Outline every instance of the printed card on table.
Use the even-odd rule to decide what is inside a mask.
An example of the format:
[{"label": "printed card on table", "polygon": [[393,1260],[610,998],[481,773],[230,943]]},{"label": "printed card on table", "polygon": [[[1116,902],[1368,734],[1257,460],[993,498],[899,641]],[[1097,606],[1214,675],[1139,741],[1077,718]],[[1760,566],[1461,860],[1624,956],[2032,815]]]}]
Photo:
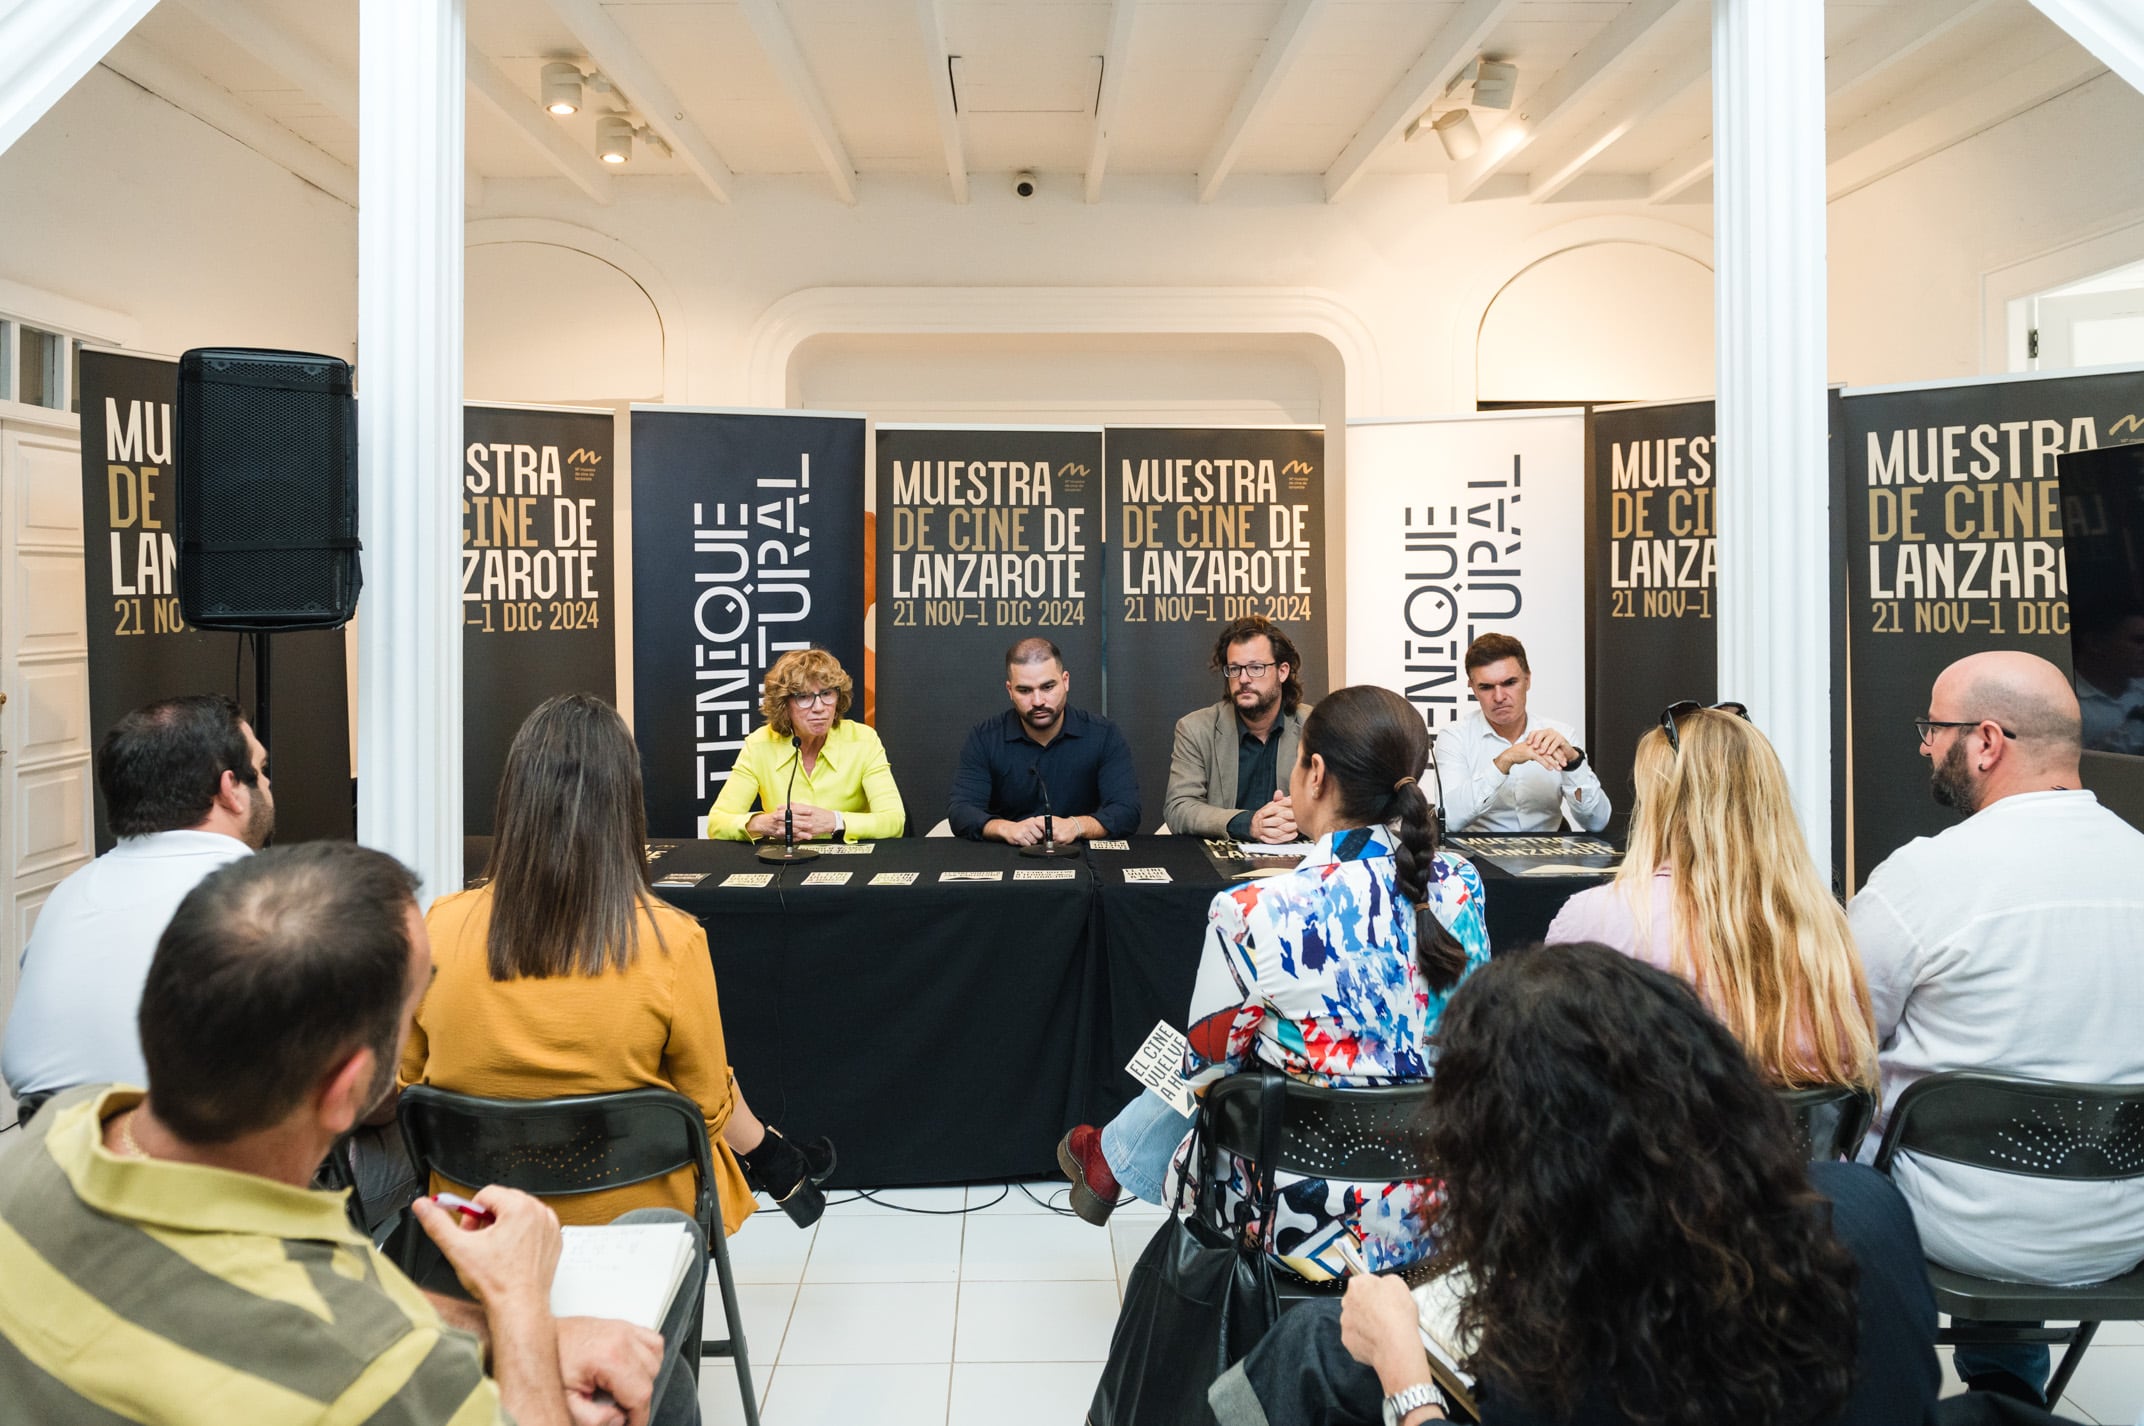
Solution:
[{"label": "printed card on table", "polygon": [[1164,1021],[1160,1021],[1125,1066],[1127,1072],[1179,1112],[1188,1116],[1194,1112],[1193,1096],[1182,1076],[1182,1067],[1187,1045],[1185,1036]]},{"label": "printed card on table", "polygon": [[725,888],[763,888],[771,884],[773,878],[771,874],[757,873],[734,873],[725,878],[721,885]]},{"label": "printed card on table", "polygon": [[1167,870],[1161,867],[1128,867],[1123,870],[1123,880],[1128,883],[1171,883],[1172,878]]},{"label": "printed card on table", "polygon": [[875,851],[876,844],[871,842],[847,842],[833,841],[818,845],[818,849],[822,855],[867,855]]},{"label": "printed card on table", "polygon": [[997,882],[1002,880],[1004,875],[1003,871],[946,871],[941,873],[938,879],[941,883],[956,882]]},{"label": "printed card on table", "polygon": [[901,872],[882,872],[873,875],[867,883],[871,886],[905,886],[913,884],[918,878],[918,873],[910,871]]},{"label": "printed card on table", "polygon": [[708,873],[671,872],[656,879],[652,884],[655,889],[684,889],[696,886],[707,878]]},{"label": "printed card on table", "polygon": [[1016,869],[1013,876],[1016,882],[1073,880],[1077,874],[1073,868],[1046,868],[1044,869]]},{"label": "printed card on table", "polygon": [[1113,851],[1129,851],[1129,840],[1121,839],[1097,839],[1089,841],[1088,846],[1094,850]]},{"label": "printed card on table", "polygon": [[847,871],[815,871],[805,876],[801,884],[806,887],[815,886],[838,886],[848,884],[854,873]]}]

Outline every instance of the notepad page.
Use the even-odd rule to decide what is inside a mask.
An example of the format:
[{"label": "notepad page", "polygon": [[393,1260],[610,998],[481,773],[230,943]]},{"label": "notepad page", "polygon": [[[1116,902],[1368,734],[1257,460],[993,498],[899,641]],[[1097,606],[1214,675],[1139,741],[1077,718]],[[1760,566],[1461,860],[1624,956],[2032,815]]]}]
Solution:
[{"label": "notepad page", "polygon": [[618,1319],[657,1331],[697,1254],[690,1230],[680,1223],[564,1227],[561,1231],[562,1249],[551,1292],[553,1317],[586,1316]]}]

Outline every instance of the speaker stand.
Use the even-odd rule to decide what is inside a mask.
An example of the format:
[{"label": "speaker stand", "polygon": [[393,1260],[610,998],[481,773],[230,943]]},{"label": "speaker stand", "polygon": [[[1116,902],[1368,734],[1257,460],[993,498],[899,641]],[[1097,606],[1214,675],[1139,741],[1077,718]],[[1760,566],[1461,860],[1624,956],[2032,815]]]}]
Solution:
[{"label": "speaker stand", "polygon": [[818,850],[805,845],[772,841],[759,845],[755,854],[761,863],[785,865],[803,862],[818,858],[821,854]]},{"label": "speaker stand", "polygon": [[255,737],[266,750],[270,744],[270,702],[271,676],[270,635],[262,631],[255,631],[243,636],[251,639],[254,650],[255,709],[251,724]]},{"label": "speaker stand", "polygon": [[1018,855],[1025,858],[1069,858],[1081,855],[1080,849],[1076,843],[1046,841],[1018,848]]}]

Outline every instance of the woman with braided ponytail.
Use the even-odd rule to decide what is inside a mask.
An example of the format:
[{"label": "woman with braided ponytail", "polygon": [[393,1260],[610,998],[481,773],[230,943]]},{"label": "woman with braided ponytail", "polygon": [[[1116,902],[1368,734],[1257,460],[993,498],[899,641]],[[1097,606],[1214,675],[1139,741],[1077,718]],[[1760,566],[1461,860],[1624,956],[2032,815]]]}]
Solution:
[{"label": "woman with braided ponytail", "polygon": [[[1430,810],[1416,779],[1427,762],[1428,738],[1422,718],[1402,697],[1381,687],[1342,688],[1317,704],[1304,725],[1289,790],[1298,826],[1315,847],[1295,870],[1216,895],[1190,1009],[1185,1074],[1195,1091],[1256,1061],[1314,1084],[1361,1088],[1424,1081],[1431,1075],[1430,1033],[1457,983],[1489,958],[1481,881],[1466,861],[1438,853]],[[1344,1275],[1343,1241],[1355,1247],[1373,1270],[1402,1266],[1425,1256],[1435,1182],[1362,1183],[1276,1176],[1282,1200],[1269,1255],[1313,1282]],[[1155,1095],[1143,1094],[1103,1131],[1080,1125],[1059,1147],[1059,1161],[1073,1182],[1073,1206],[1091,1221],[1104,1222],[1121,1187],[1148,1201],[1168,1201],[1164,1180],[1189,1125]],[[1242,1164],[1224,1162],[1214,1176],[1223,1214],[1240,1228],[1256,1231]]]}]

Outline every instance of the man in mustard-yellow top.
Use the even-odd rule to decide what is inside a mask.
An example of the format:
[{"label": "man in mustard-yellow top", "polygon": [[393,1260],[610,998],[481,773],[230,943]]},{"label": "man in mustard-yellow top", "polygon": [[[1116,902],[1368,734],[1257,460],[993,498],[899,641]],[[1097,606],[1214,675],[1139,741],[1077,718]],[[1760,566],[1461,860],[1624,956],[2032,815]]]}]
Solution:
[{"label": "man in mustard-yellow top", "polygon": [[905,828],[905,812],[880,739],[872,728],[845,718],[852,703],[853,682],[830,653],[814,648],[785,653],[767,673],[761,711],[767,721],[747,738],[706,820],[709,837],[723,839],[783,838],[786,814],[797,840],[841,837],[850,842],[900,836]]}]

